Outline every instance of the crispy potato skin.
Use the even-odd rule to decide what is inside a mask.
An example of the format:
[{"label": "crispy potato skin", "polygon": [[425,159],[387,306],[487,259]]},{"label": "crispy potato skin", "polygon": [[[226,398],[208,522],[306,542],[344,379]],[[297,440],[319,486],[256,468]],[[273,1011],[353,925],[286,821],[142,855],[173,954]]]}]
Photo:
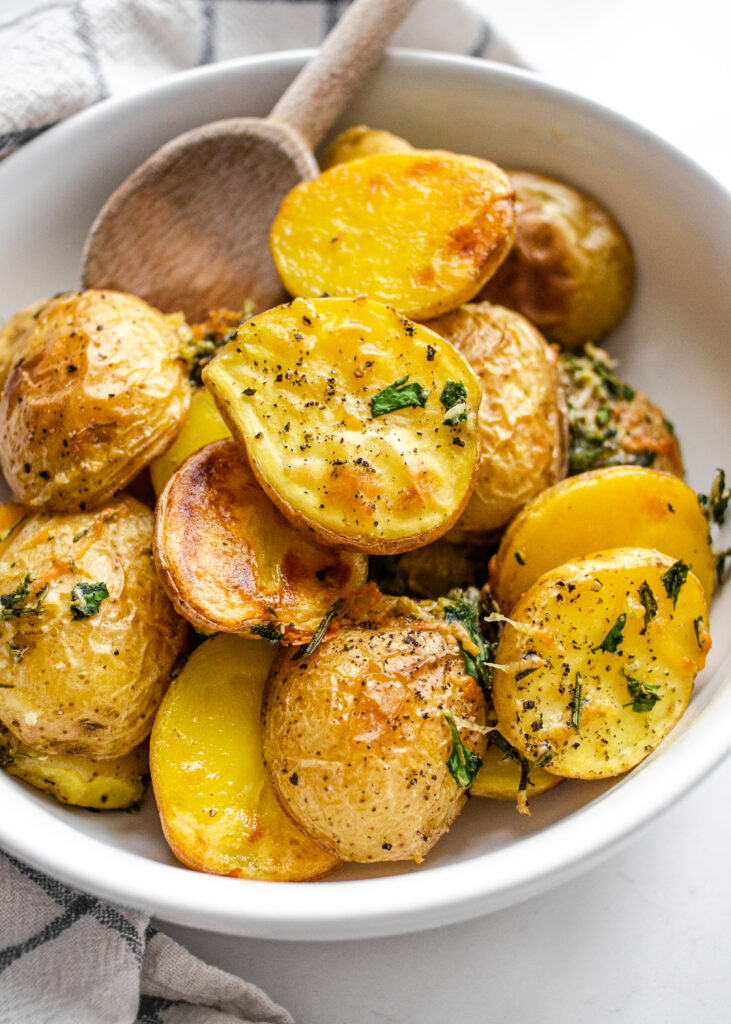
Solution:
[{"label": "crispy potato skin", "polygon": [[364,125],[356,125],[350,127],[341,133],[330,143],[323,156],[321,163],[322,170],[326,170],[335,164],[344,163],[354,159],[384,153],[410,152],[414,149],[406,140],[386,130],[372,129]]},{"label": "crispy potato skin", "polygon": [[253,625],[274,624],[283,639],[304,644],[312,638],[324,614],[335,601],[363,587],[368,573],[367,555],[323,546],[291,525],[261,489],[238,442],[228,439],[211,443],[189,457],[176,472],[161,495],[156,510],[155,557],[161,580],[178,611],[202,630],[249,634]]},{"label": "crispy potato skin", "polygon": [[500,607],[508,614],[520,596],[544,573],[571,559],[614,547],[635,546],[657,549],[689,564],[700,581],[709,602],[714,588],[714,563],[706,520],[699,507],[696,493],[676,477],[644,468],[619,466],[591,471],[565,480],[543,492],[518,514],[504,534],[497,553],[490,563],[490,583]]},{"label": "crispy potato skin", "polygon": [[206,642],[194,652],[164,698],[157,715],[151,739],[150,762],[153,785],[165,837],[176,856],[189,867],[206,872],[266,880],[299,881],[324,877],[341,863],[302,834],[280,807],[268,780],[262,759],[260,718],[262,691],[275,653],[265,642],[220,634]]},{"label": "crispy potato skin", "polygon": [[158,498],[167,482],[175,471],[188,456],[211,442],[230,437],[231,433],[217,409],[212,395],[204,387],[198,387],[192,394],[190,408],[180,431],[170,448],[150,465],[150,474],[155,494]]},{"label": "crispy potato skin", "polygon": [[341,624],[340,630],[327,636],[308,660],[285,651],[279,656],[265,694],[263,752],[274,790],[292,819],[321,846],[345,860],[361,862],[413,859],[420,862],[461,810],[465,797],[446,766],[453,746],[445,712],[452,714],[466,746],[478,754],[484,753],[486,738],[470,725],[485,725],[486,705],[477,683],[465,673],[463,657],[449,628],[412,600],[384,598],[366,622]]},{"label": "crispy potato skin", "polygon": [[284,200],[271,229],[271,251],[284,286],[293,295],[314,298],[322,295],[351,296],[367,293],[371,298],[393,305],[412,319],[425,319],[449,311],[472,298],[503,261],[512,242],[514,230],[513,189],[504,171],[487,161],[443,152],[416,151],[383,153],[335,165],[314,180],[297,185]]},{"label": "crispy potato skin", "polygon": [[[157,576],[152,556],[153,514],[132,498],[119,498],[98,513],[32,514],[17,526],[0,557],[0,595],[15,592],[27,575],[31,578],[25,608],[34,607],[47,583],[39,614],[4,617],[0,624],[0,679],[13,682],[11,688],[0,688],[0,720],[20,741],[39,751],[104,759],[123,756],[146,737],[175,662],[186,644],[186,626],[174,611]],[[110,593],[93,616],[75,620],[71,612],[72,592],[77,584],[103,582]]]},{"label": "crispy potato skin", "polygon": [[630,245],[618,224],[605,208],[590,196],[564,183],[543,175],[525,171],[510,171],[509,176],[515,189],[516,229],[514,246],[497,274],[488,283],[481,297],[517,310],[527,317],[548,337],[571,349],[599,338],[623,319],[631,302],[634,289],[634,262]]},{"label": "crispy potato skin", "polygon": [[33,303],[17,313],[6,323],[0,327],[0,392],[3,387],[13,365],[23,354],[23,343],[32,330],[36,318],[49,300],[45,298]]},{"label": "crispy potato skin", "polygon": [[[501,733],[526,757],[534,761],[551,754],[545,770],[563,777],[590,779],[613,776],[629,770],[646,757],[676,724],[690,701],[696,673],[703,667],[710,644],[707,607],[700,581],[690,572],[673,598],[667,592],[663,577],[674,563],[671,557],[649,549],[619,548],[567,563],[541,577],[520,599],[502,633],[496,656],[501,667],[494,672],[493,699]],[[632,686],[640,683],[653,695],[649,707],[636,707]],[[650,588],[656,604],[651,616],[642,600],[642,587]],[[607,649],[606,638],[618,625],[621,633]]]},{"label": "crispy potato skin", "polygon": [[[393,553],[424,545],[449,530],[468,501],[477,467],[476,411],[480,400],[478,382],[466,359],[442,338],[378,302],[362,297],[355,299],[296,300],[256,316],[239,329],[237,338],[224,347],[205,369],[204,380],[234,435],[245,445],[252,470],[271,499],[297,528],[309,528],[325,544],[372,553]],[[406,377],[429,391],[424,407],[411,406],[373,417],[370,402],[377,394]],[[448,380],[465,384],[466,420],[445,425],[445,409],[439,397]]]},{"label": "crispy potato skin", "polygon": [[485,540],[501,528],[533,497],[565,476],[567,461],[567,433],[564,398],[557,367],[558,357],[541,335],[524,317],[510,310],[484,302],[468,305],[429,322],[427,326],[453,344],[466,358],[477,376],[482,394],[477,420],[480,448],[480,456],[475,487],[467,507],[447,538],[454,542]]},{"label": "crispy potato skin", "polygon": [[122,757],[103,760],[71,755],[41,753],[17,741],[8,730],[0,725],[0,762],[8,773],[53,796],[61,803],[103,810],[114,810],[128,808],[138,803],[144,794],[145,784],[144,779],[148,769],[148,745],[144,743]]},{"label": "crispy potato skin", "polygon": [[117,492],[170,443],[179,430],[189,406],[190,388],[177,353],[179,342],[176,317],[166,317],[135,296],[109,291],[89,291],[79,294],[70,292],[48,302],[28,325],[18,344],[22,357],[12,366],[0,402],[0,464],[15,497],[26,505],[47,510],[67,511],[99,506]]}]

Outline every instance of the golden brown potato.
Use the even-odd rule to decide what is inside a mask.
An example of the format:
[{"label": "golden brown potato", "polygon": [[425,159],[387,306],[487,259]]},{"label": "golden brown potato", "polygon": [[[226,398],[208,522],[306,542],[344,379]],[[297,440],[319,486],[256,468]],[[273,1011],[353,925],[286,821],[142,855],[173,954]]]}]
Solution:
[{"label": "golden brown potato", "polygon": [[696,673],[703,667],[710,644],[707,608],[702,586],[686,564],[651,549],[619,548],[567,563],[545,574],[527,591],[513,609],[498,644],[492,695],[500,731],[523,755],[556,775],[575,778],[601,778],[623,773],[644,759],[678,722],[690,699]]},{"label": "golden brown potato", "polygon": [[186,626],[174,611],[155,572],[152,554],[153,514],[132,498],[119,498],[97,513],[56,514],[34,513],[17,525],[0,556],[0,680],[0,720],[21,742],[37,750],[104,759],[123,756],[146,737],[175,662],[185,647]]},{"label": "golden brown potato", "polygon": [[[265,695],[263,754],[275,792],[294,821],[321,846],[345,860],[362,862],[413,859],[420,862],[460,811],[486,743],[484,733],[486,706],[479,686],[466,672],[463,658],[452,630],[423,607],[405,598],[384,598],[364,622],[342,623],[338,632],[328,635],[309,657],[289,649],[279,656]],[[462,778],[455,761],[461,756],[471,770]]]},{"label": "golden brown potato", "polygon": [[184,863],[197,870],[238,877],[285,881],[315,879],[330,873],[341,863],[305,836],[282,810],[267,778],[261,751],[261,705],[263,689],[275,650],[263,642],[219,634],[196,649],[166,695],[156,717],[150,745],[150,764],[155,795],[165,836],[175,855]]},{"label": "golden brown potato", "polygon": [[79,294],[70,292],[46,303],[18,343],[23,353],[10,372],[0,402],[0,460],[6,479],[17,498],[28,506],[60,511],[98,507],[117,492],[170,443],[179,430],[188,408],[190,389],[177,353],[180,340],[177,318],[165,316],[137,297],[110,291],[89,291]]},{"label": "golden brown potato", "polygon": [[169,481],[156,507],[155,558],[162,582],[178,611],[200,629],[258,635],[276,641],[307,643],[312,639],[324,615],[335,602],[359,590],[367,580],[368,556],[324,546],[291,525],[261,489],[239,444],[231,438],[211,443],[188,458]]},{"label": "golden brown potato", "polygon": [[10,774],[19,778],[40,790],[50,793],[61,803],[101,810],[112,810],[129,808],[137,804],[143,796],[148,768],[148,754],[147,743],[143,743],[122,757],[104,760],[99,760],[86,757],[40,752],[19,742],[8,730],[0,725],[0,765]]},{"label": "golden brown potato", "polygon": [[500,265],[512,243],[514,227],[513,192],[506,175],[495,165],[480,159],[441,152],[416,151],[380,154],[336,165],[315,179],[296,186],[285,198],[273,224],[270,241],[275,262],[285,288],[293,295],[314,298],[324,295],[355,296],[365,293],[372,298],[392,305],[413,319],[426,319],[448,311],[471,299]]},{"label": "golden brown potato", "polygon": [[23,343],[32,330],[35,321],[44,307],[50,300],[45,298],[36,301],[18,312],[6,323],[0,327],[0,391],[1,391],[13,365],[23,354]]},{"label": "golden brown potato", "polygon": [[483,763],[470,788],[470,796],[496,799],[515,803],[520,814],[530,814],[529,800],[553,788],[561,782],[561,778],[548,772],[523,758],[517,749],[507,742],[496,729],[488,733],[488,747],[483,759]]},{"label": "golden brown potato", "polygon": [[483,541],[502,527],[535,495],[565,476],[567,453],[565,403],[557,368],[557,356],[540,334],[525,318],[511,310],[485,303],[467,305],[426,324],[453,344],[467,359],[478,378],[482,395],[477,419],[480,453],[476,483],[468,505],[447,539],[454,542]]},{"label": "golden brown potato", "polygon": [[634,288],[634,263],[631,248],[621,228],[605,208],[592,197],[566,184],[544,175],[525,171],[510,171],[509,176],[515,190],[516,228],[514,245],[500,270],[487,284],[481,297],[517,310],[527,317],[550,339],[571,349],[599,338],[623,319],[632,299]]},{"label": "golden brown potato", "polygon": [[508,613],[520,596],[544,573],[574,558],[614,547],[635,546],[656,549],[688,563],[702,584],[709,602],[714,588],[714,563],[707,524],[694,491],[676,477],[644,468],[621,466],[587,472],[560,482],[537,497],[516,516],[503,536],[499,549],[490,564],[491,587],[502,610]]},{"label": "golden brown potato", "polygon": [[200,387],[193,391],[189,411],[178,434],[170,448],[150,465],[150,474],[155,494],[159,497],[168,480],[187,457],[207,444],[230,436],[230,431],[217,409],[212,395],[207,389]]},{"label": "golden brown potato", "polygon": [[605,351],[586,344],[583,354],[563,353],[560,359],[560,373],[567,401],[569,424],[569,475],[612,465],[640,465],[683,477],[683,465],[680,446],[672,425],[644,393],[637,391],[613,373],[615,363]]},{"label": "golden brown potato", "polygon": [[477,465],[476,411],[480,400],[477,380],[465,358],[436,334],[401,317],[394,309],[363,297],[355,299],[297,300],[258,315],[239,329],[238,338],[224,347],[204,371],[204,379],[233,433],[245,446],[252,469],[267,494],[297,528],[310,528],[323,543],[371,553],[390,553],[417,547],[437,538],[453,525],[469,498]]},{"label": "golden brown potato", "polygon": [[8,542],[22,520],[28,516],[28,511],[21,506],[9,503],[0,505],[0,556],[3,552]]},{"label": "golden brown potato", "polygon": [[350,127],[338,135],[330,144],[326,150],[321,161],[322,170],[350,160],[382,153],[405,152],[411,151],[413,147],[404,139],[386,130],[372,129],[363,124]]}]

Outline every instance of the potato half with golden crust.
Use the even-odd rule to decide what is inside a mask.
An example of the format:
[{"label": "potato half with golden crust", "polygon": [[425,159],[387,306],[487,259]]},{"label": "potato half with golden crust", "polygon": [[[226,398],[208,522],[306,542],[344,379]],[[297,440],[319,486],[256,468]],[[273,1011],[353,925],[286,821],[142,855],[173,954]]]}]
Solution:
[{"label": "potato half with golden crust", "polygon": [[332,166],[362,157],[370,156],[382,153],[409,152],[414,148],[404,139],[386,130],[380,129],[372,129],[365,125],[356,125],[350,127],[338,135],[328,146],[321,161],[322,171]]},{"label": "potato half with golden crust", "polygon": [[198,870],[238,877],[285,881],[316,879],[330,873],[341,863],[301,833],[282,810],[267,778],[261,754],[261,695],[275,651],[265,643],[222,634],[206,642],[194,652],[164,698],[156,718],[150,745],[150,765],[154,790],[165,836],[173,852],[183,863]]},{"label": "potato half with golden crust", "polygon": [[543,573],[574,558],[613,547],[638,546],[655,549],[688,563],[702,584],[709,602],[714,588],[714,564],[707,522],[699,506],[697,494],[677,477],[638,467],[621,466],[587,472],[561,482],[539,495],[517,515],[503,536],[497,553],[490,563],[490,584],[500,607],[508,613],[518,599]]},{"label": "potato half with golden crust", "polygon": [[116,493],[171,442],[181,426],[189,405],[190,387],[177,354],[180,341],[177,318],[165,316],[135,296],[109,291],[89,291],[79,294],[70,292],[48,302],[29,325],[19,344],[23,356],[12,366],[0,402],[0,460],[6,479],[19,500],[32,507],[61,511],[99,506]]},{"label": "potato half with golden crust", "polygon": [[102,760],[78,756],[41,752],[21,743],[4,727],[0,726],[0,764],[8,773],[53,796],[61,803],[101,810],[113,810],[129,808],[138,803],[143,796],[148,768],[148,750],[146,742],[122,757]]},{"label": "potato half with golden crust", "polygon": [[0,720],[20,741],[37,750],[105,759],[124,755],[145,739],[173,667],[186,645],[186,624],[174,611],[157,576],[152,556],[153,514],[132,498],[119,498],[97,513],[31,514],[16,527],[0,557],[0,680]]},{"label": "potato half with golden crust", "polygon": [[187,457],[207,444],[230,436],[230,431],[218,410],[212,395],[207,389],[201,387],[194,390],[191,399],[190,407],[181,429],[170,448],[150,465],[150,475],[155,494],[159,497],[169,479]]},{"label": "potato half with golden crust", "polygon": [[480,400],[478,383],[467,361],[448,342],[378,302],[362,297],[355,299],[296,300],[256,316],[239,329],[237,339],[225,346],[204,371],[204,379],[234,435],[244,443],[254,474],[276,505],[299,528],[309,528],[326,544],[375,553],[392,553],[430,543],[453,525],[469,498],[477,465],[476,411]]},{"label": "potato half with golden crust", "polygon": [[314,298],[322,295],[353,296],[363,294],[392,305],[413,319],[424,319],[449,311],[472,298],[503,261],[514,238],[513,188],[504,172],[489,161],[443,152],[415,151],[379,154],[335,165],[312,181],[299,184],[285,198],[273,224],[270,239],[274,260],[285,288],[293,295]]},{"label": "potato half with golden crust", "polygon": [[703,667],[710,644],[707,607],[701,584],[684,563],[649,549],[619,548],[567,563],[541,577],[515,606],[501,636],[495,658],[502,667],[495,670],[492,695],[501,733],[525,756],[556,775],[575,778],[602,778],[625,772],[645,758],[675,725],[689,703],[696,673]]},{"label": "potato half with golden crust", "polygon": [[240,445],[231,438],[210,444],[189,457],[175,473],[161,495],[156,508],[155,557],[162,582],[179,613],[204,631],[225,631],[299,643],[311,640],[328,609],[337,601],[362,588],[368,573],[367,555],[323,546],[291,525],[259,486]]},{"label": "potato half with golden crust", "polygon": [[477,419],[480,454],[475,488],[465,510],[447,538],[454,542],[483,540],[505,525],[535,495],[565,476],[567,464],[567,429],[564,398],[557,367],[558,357],[538,331],[519,313],[486,302],[468,305],[425,324],[453,344],[467,359],[478,378],[482,395]]},{"label": "potato half with golden crust", "polygon": [[630,245],[621,228],[605,208],[592,197],[564,183],[544,175],[526,171],[510,171],[509,176],[515,190],[516,231],[514,245],[499,271],[488,283],[481,296],[519,311],[528,318],[548,337],[571,349],[597,339],[622,320],[632,300],[634,288],[634,262]]},{"label": "potato half with golden crust", "polygon": [[280,655],[265,693],[263,754],[275,792],[294,821],[321,846],[345,860],[361,862],[413,859],[420,862],[464,806],[465,793],[447,767],[455,751],[447,715],[451,716],[464,747],[472,756],[484,753],[486,705],[476,680],[466,674],[464,660],[453,631],[424,607],[404,598],[383,598],[365,622],[342,623],[339,631],[326,637],[310,657],[290,649]]}]

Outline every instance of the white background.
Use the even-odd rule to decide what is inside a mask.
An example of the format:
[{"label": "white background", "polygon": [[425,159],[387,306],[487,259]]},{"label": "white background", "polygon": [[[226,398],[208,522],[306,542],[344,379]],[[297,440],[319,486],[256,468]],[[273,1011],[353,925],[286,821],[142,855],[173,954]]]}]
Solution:
[{"label": "white background", "polygon": [[[726,762],[712,777],[618,856],[568,884],[521,905],[469,923],[405,937],[337,943],[275,943],[213,936],[188,929],[161,926],[194,952],[257,983],[291,1011],[299,1024],[457,1024],[495,1022],[554,1024],[727,1024],[731,1019],[731,762]],[[519,50],[526,62],[552,79],[623,112],[660,133],[731,187],[729,44],[731,16],[728,0],[512,0],[471,0]]]}]

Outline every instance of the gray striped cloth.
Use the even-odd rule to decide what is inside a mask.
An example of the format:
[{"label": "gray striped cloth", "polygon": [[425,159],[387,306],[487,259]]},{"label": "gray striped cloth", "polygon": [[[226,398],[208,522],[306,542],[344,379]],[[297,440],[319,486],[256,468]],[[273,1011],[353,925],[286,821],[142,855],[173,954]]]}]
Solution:
[{"label": "gray striped cloth", "polygon": [[[234,1024],[293,1024],[291,1015],[254,986],[202,962],[151,926],[148,914],[115,906],[64,885],[0,852],[0,1024]],[[141,89],[176,71],[209,62],[266,51],[317,45],[335,22],[349,0],[72,0],[35,5],[31,0],[4,0],[0,6],[0,159],[56,123],[97,101]],[[453,0],[423,0],[393,39],[393,45],[463,53],[517,63],[514,53],[475,12]],[[7,16],[7,7],[16,7],[18,14]]]}]

